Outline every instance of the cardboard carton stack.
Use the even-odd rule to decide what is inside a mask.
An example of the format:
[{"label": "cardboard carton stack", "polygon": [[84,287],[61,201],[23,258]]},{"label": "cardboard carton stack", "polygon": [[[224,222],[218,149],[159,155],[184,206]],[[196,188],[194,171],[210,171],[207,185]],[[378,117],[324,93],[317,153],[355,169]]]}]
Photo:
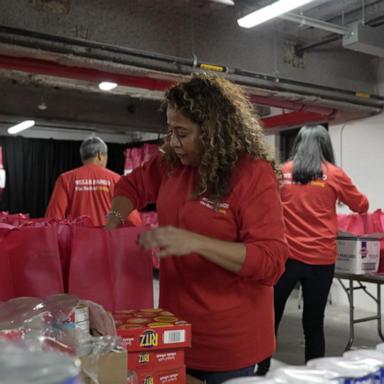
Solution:
[{"label": "cardboard carton stack", "polygon": [[335,268],[336,272],[339,272],[355,274],[362,274],[376,272],[378,269],[380,257],[380,240],[384,235],[381,233],[377,233],[358,236],[345,232],[340,232],[337,238],[337,256]]},{"label": "cardboard carton stack", "polygon": [[158,309],[149,309],[119,311],[113,314],[115,321],[118,335],[122,337],[127,344],[128,356],[128,369],[136,372],[138,379],[138,384],[184,384],[186,380],[184,357],[184,349],[191,346],[191,325],[184,321],[178,319],[172,313]]}]

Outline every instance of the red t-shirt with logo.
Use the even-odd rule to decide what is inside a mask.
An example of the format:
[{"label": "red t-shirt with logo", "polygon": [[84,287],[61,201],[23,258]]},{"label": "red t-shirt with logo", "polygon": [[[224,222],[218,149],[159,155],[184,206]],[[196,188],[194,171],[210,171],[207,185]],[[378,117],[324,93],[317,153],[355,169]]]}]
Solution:
[{"label": "red t-shirt with logo", "polygon": [[233,172],[231,193],[215,210],[209,198],[191,198],[197,176],[197,168],[180,166],[170,172],[160,154],[120,180],[114,194],[128,197],[135,207],[140,209],[149,202],[156,202],[159,225],[168,225],[186,229],[213,238],[233,242],[243,242],[246,246],[246,258],[242,269],[236,274],[217,265],[196,254],[162,258],[160,265],[160,306],[192,324],[192,348],[186,352],[186,363],[189,368],[216,371],[231,370],[249,366],[271,355],[275,347],[273,301],[273,286],[283,271],[287,254],[281,205],[277,181],[271,166],[263,160],[242,159]]},{"label": "red t-shirt with logo", "polygon": [[292,182],[292,161],[283,165],[284,184],[281,190],[281,199],[283,204],[287,238],[290,252],[289,257],[308,264],[326,265],[335,263],[336,257],[336,238],[338,230],[337,225],[336,204],[338,200],[345,204],[354,212],[363,213],[367,212],[369,205],[367,197],[359,192],[350,179],[343,170],[329,163],[324,163],[322,167],[323,171],[323,179],[313,181],[307,184],[296,184]]},{"label": "red t-shirt with logo", "polygon": [[[64,219],[69,217],[74,218],[84,215],[90,216],[92,223],[96,226],[103,226],[106,222],[106,216],[110,209],[115,185],[120,178],[120,175],[105,168],[94,164],[88,164],[64,173],[60,175],[56,182],[45,216],[49,218]],[[141,220],[138,212],[134,210],[127,220],[134,225],[141,225]]]}]

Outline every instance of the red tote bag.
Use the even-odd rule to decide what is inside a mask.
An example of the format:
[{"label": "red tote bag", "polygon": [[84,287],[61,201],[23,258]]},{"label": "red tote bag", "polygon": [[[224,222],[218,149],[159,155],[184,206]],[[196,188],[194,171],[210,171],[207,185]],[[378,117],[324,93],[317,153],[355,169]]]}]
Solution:
[{"label": "red tote bag", "polygon": [[372,213],[360,214],[355,213],[351,214],[337,214],[338,228],[351,233],[355,235],[359,235],[377,233],[384,232],[383,227],[381,220],[383,215],[382,211],[379,209]]},{"label": "red tote bag", "polygon": [[58,293],[63,293],[63,281],[57,237],[57,232],[55,228],[51,227],[23,227],[6,230],[2,230],[1,240],[2,244],[1,258],[2,262],[9,271],[9,276],[7,284],[8,290],[12,285],[12,297],[28,296],[43,297]]},{"label": "red tote bag", "polygon": [[7,224],[0,223],[0,301],[7,301],[14,297],[14,291],[13,287],[12,274],[11,276],[12,271],[8,256],[6,252],[5,241],[6,235],[12,227]]},{"label": "red tote bag", "polygon": [[361,235],[365,234],[365,221],[361,215],[357,214],[338,214],[337,217],[338,225],[338,229],[347,232],[351,233],[355,235]]},{"label": "red tote bag", "polygon": [[[381,240],[380,251],[380,261],[378,271],[378,273],[380,273],[384,274],[384,239]],[[383,233],[384,231],[384,213],[380,211],[380,223],[382,230]]]},{"label": "red tote bag", "polygon": [[71,260],[69,276],[69,293],[75,295],[84,300],[90,300],[100,304],[106,309],[110,311],[125,309],[139,309],[153,306],[152,267],[151,254],[140,249],[136,243],[139,235],[144,229],[135,227],[123,227],[111,231],[101,228],[74,227],[73,232]]}]

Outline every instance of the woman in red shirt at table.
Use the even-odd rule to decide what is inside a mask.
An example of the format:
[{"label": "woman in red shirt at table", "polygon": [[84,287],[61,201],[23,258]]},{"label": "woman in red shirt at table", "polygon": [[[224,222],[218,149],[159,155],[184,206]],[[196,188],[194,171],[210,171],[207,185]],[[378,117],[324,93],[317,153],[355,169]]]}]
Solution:
[{"label": "woman in red shirt at table", "polygon": [[[328,131],[322,126],[303,126],[297,136],[293,146],[292,159],[282,166],[284,181],[281,193],[289,252],[289,256],[284,273],[277,283],[274,289],[276,333],[283,313],[286,302],[297,283],[301,284],[303,296],[303,314],[302,321],[305,339],[305,361],[325,355],[324,327],[323,323],[326,304],[334,274],[334,269],[336,258],[336,239],[338,230],[337,225],[336,204],[338,200],[344,203],[352,210],[359,213],[367,212],[369,204],[366,196],[359,192],[345,172],[334,165],[335,161],[332,145]],[[264,375],[269,368],[270,358],[259,364],[257,375]]]},{"label": "woman in red shirt at table", "polygon": [[165,101],[169,134],[161,153],[125,177],[117,184],[107,227],[112,228],[118,226],[132,209],[140,209],[150,202],[156,202],[160,227],[140,235],[139,243],[145,248],[159,248],[160,266],[160,306],[192,324],[192,348],[186,351],[186,363],[189,374],[210,384],[217,384],[233,377],[253,375],[254,365],[274,351],[275,343],[273,320],[273,286],[282,273],[287,253],[276,166],[265,148],[262,130],[250,104],[240,87],[222,78],[197,75],[176,85],[166,92]]}]

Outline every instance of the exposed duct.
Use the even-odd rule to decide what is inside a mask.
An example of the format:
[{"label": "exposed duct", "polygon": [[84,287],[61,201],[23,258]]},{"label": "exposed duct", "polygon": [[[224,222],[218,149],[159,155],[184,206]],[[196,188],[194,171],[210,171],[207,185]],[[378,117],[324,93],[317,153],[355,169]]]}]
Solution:
[{"label": "exposed duct", "polygon": [[343,47],[349,49],[356,51],[365,53],[371,55],[380,57],[384,57],[384,32],[377,28],[373,28],[369,26],[364,25],[361,23],[356,23],[351,26],[351,32],[343,36],[342,43]]},{"label": "exposed duct", "polygon": [[[131,66],[130,71],[135,67],[146,68],[149,73],[150,70],[179,75],[188,74],[200,68],[204,70],[213,70],[219,72],[224,72],[235,81],[245,85],[276,91],[292,91],[302,95],[318,95],[322,98],[348,102],[369,107],[381,108],[384,103],[384,98],[374,95],[369,95],[369,98],[361,97],[352,91],[306,83],[265,74],[257,73],[236,68],[227,68],[223,66],[207,64],[199,62],[196,57],[186,58],[172,56],[85,40],[54,36],[42,33],[0,26],[0,42],[11,44],[15,47],[28,47],[34,50],[41,50],[40,57],[42,52],[49,52],[51,57],[56,53],[56,61],[64,62],[69,66],[83,67],[82,64],[72,64],[78,59],[92,59],[111,64],[120,64],[124,66]],[[79,76],[84,76],[87,69],[79,68]],[[26,65],[33,64],[33,60],[28,59]]]},{"label": "exposed duct", "polygon": [[[224,66],[199,63],[196,58],[181,58],[78,39],[63,38],[35,32],[5,27],[0,27],[0,42],[11,44],[0,47],[3,52],[8,52],[8,56],[0,56],[0,68],[30,73],[47,75],[93,82],[105,80],[113,81],[123,86],[140,88],[155,91],[163,91],[185,74],[189,74],[199,68],[224,72],[232,80],[244,86],[255,104],[275,106],[294,112],[283,113],[280,118],[268,118],[265,123],[265,127],[277,127],[312,122],[327,121],[340,117],[336,108],[344,112],[344,118],[349,112],[354,118],[369,116],[380,112],[384,102],[384,98],[373,95],[359,95],[352,91],[306,83],[238,69],[225,68]],[[45,60],[35,58],[45,56]]]},{"label": "exposed duct", "polygon": [[304,16],[291,13],[288,13],[279,17],[282,19],[297,23],[301,25],[307,25],[314,28],[335,33],[342,36],[342,44],[344,48],[379,57],[384,57],[384,32],[376,28],[365,25],[361,22],[354,23],[346,26],[342,26]]}]

